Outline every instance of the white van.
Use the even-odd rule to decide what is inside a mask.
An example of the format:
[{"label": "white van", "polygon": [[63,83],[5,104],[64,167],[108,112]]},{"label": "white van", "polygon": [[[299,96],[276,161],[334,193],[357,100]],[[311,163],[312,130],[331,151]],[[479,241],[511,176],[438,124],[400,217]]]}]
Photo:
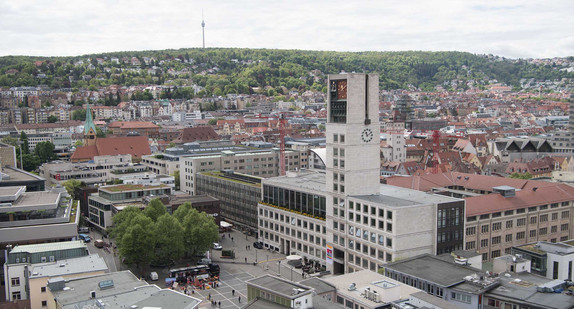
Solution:
[{"label": "white van", "polygon": [[157,281],[159,278],[157,272],[151,272],[150,275],[150,280],[155,281]]}]

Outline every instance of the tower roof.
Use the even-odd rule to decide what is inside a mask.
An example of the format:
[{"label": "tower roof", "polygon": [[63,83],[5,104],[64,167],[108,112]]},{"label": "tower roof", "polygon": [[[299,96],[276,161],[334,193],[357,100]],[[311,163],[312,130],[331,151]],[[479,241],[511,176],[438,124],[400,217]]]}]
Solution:
[{"label": "tower roof", "polygon": [[87,104],[86,113],[86,118],[84,126],[84,134],[86,134],[89,132],[90,128],[93,129],[93,132],[96,133],[96,128],[92,118],[92,115],[90,109],[89,103]]}]

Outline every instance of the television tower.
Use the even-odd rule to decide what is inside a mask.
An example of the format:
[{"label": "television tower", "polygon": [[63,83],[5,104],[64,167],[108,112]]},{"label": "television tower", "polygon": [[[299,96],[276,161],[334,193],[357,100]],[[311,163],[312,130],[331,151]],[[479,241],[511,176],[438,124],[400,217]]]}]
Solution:
[{"label": "television tower", "polygon": [[203,48],[205,48],[205,31],[204,33],[205,27],[205,23],[203,17],[203,9],[202,12],[202,21],[201,26],[202,26],[203,42]]}]

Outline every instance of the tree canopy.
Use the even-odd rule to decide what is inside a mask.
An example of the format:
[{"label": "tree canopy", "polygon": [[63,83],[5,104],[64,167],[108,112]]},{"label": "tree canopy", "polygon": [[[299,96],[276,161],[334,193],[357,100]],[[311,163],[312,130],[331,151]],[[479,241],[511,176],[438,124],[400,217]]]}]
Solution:
[{"label": "tree canopy", "polygon": [[137,207],[129,206],[113,217],[113,224],[110,235],[114,237],[120,254],[128,264],[135,264],[141,270],[151,263],[164,263],[180,259],[185,255],[192,256],[205,252],[211,247],[212,243],[218,240],[218,228],[213,218],[204,212],[200,212],[193,208],[190,203],[182,204],[172,215],[168,213],[163,203],[158,199],[153,199],[142,212]]}]

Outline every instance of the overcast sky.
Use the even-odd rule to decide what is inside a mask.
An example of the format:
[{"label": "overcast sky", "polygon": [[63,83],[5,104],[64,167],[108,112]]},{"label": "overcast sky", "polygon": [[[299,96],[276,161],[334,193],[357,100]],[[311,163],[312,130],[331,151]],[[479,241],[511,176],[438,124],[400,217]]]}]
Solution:
[{"label": "overcast sky", "polygon": [[201,19],[204,11],[206,47],[222,47],[350,51],[397,51],[412,50],[435,51],[463,51],[481,54],[492,54],[512,58],[574,56],[574,0],[479,0],[455,0],[451,1],[419,0],[290,0],[286,1],[266,0],[212,0],[208,1],[178,0],[148,1],[141,0],[0,0],[0,55],[70,56],[113,51],[195,48],[202,46]]}]

